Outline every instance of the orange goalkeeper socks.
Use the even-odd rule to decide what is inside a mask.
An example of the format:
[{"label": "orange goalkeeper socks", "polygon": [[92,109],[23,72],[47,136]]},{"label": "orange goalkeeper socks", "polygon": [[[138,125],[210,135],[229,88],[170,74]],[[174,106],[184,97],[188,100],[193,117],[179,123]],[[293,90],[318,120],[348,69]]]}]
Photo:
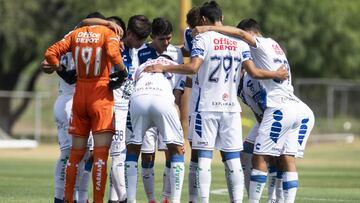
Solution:
[{"label": "orange goalkeeper socks", "polygon": [[93,193],[94,203],[103,203],[104,191],[105,191],[107,174],[107,163],[109,151],[109,147],[94,147],[93,156],[94,156],[93,169],[92,173],[93,183]]},{"label": "orange goalkeeper socks", "polygon": [[64,198],[65,202],[72,203],[73,203],[74,190],[76,179],[78,167],[78,165],[82,159],[86,151],[86,149],[71,149],[70,154],[69,161],[68,159],[66,170],[65,190],[65,196]]}]

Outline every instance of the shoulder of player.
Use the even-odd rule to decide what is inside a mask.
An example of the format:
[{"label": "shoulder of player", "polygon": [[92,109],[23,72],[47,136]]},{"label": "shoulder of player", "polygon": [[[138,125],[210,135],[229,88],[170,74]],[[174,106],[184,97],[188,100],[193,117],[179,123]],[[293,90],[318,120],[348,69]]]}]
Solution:
[{"label": "shoulder of player", "polygon": [[152,47],[150,47],[148,43],[143,44],[139,49],[137,49],[138,56],[141,57],[141,56],[150,54],[150,53],[155,51],[156,52]]},{"label": "shoulder of player", "polygon": [[175,52],[173,53],[180,51],[181,51],[180,48],[177,47],[171,44],[169,44],[166,50],[166,52]]}]

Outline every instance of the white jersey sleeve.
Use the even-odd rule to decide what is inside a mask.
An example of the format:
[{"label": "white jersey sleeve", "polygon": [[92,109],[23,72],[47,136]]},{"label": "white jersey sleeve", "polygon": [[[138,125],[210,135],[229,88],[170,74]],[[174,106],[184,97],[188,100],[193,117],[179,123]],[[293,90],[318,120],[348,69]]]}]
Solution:
[{"label": "white jersey sleeve", "polygon": [[199,57],[204,61],[198,71],[197,75],[199,91],[199,111],[233,112],[240,112],[241,108],[237,98],[237,91],[240,80],[240,72],[242,64],[245,61],[251,59],[251,56],[249,47],[244,41],[215,32],[205,32],[195,37],[193,41],[193,47],[191,53],[191,58]]},{"label": "white jersey sleeve", "polygon": [[174,46],[175,45],[170,44],[167,48],[162,54],[164,54],[170,56],[173,60],[174,61],[179,64],[183,64],[183,56],[180,49],[179,48]]}]

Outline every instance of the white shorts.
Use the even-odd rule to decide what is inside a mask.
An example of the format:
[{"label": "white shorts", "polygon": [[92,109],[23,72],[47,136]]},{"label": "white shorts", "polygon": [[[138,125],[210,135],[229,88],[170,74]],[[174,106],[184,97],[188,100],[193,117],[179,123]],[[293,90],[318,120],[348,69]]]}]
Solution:
[{"label": "white shorts", "polygon": [[143,142],[141,148],[141,152],[144,153],[155,153],[156,149],[156,147],[159,151],[163,151],[167,150],[167,146],[166,145],[163,141],[163,137],[160,135],[159,130],[155,127],[151,127],[153,128],[148,129],[145,134],[143,140]]},{"label": "white shorts", "polygon": [[258,130],[260,125],[257,121],[256,123],[249,132],[247,137],[245,141],[250,143],[254,144],[257,136],[258,134]]},{"label": "white shorts", "polygon": [[240,151],[243,149],[242,136],[242,128],[240,112],[201,112],[195,115],[195,132],[192,138],[192,148],[200,150],[213,150],[215,146],[215,148],[222,151],[229,152],[236,151]]},{"label": "white shorts", "polygon": [[146,131],[144,136],[143,141],[141,148],[141,152],[144,153],[155,153],[156,147],[157,147],[156,144],[159,138],[159,132],[157,128],[156,127],[152,127]]},{"label": "white shorts", "polygon": [[296,131],[296,135],[298,139],[298,151],[296,155],[297,158],[303,158],[306,145],[308,139],[312,129],[313,129],[315,121],[315,118],[313,112],[305,103],[301,102],[300,102],[297,108],[298,113],[298,120],[300,121],[300,125]]},{"label": "white shorts", "polygon": [[111,145],[110,150],[110,156],[117,156],[125,152],[126,148],[125,142],[126,126],[126,125],[128,110],[129,109],[125,108],[116,107],[116,105],[114,110],[115,116],[115,133],[113,136]]},{"label": "white shorts", "polygon": [[56,101],[54,105],[54,116],[56,124],[58,131],[58,141],[60,149],[61,150],[71,148],[72,143],[72,139],[70,134],[68,133],[69,121],[71,114],[72,104],[73,100],[72,99],[72,95],[59,95],[56,100]]},{"label": "white shorts", "polygon": [[281,107],[270,107],[265,110],[263,118],[258,131],[258,135],[256,138],[254,148],[254,154],[275,156],[279,156],[283,154],[296,156],[298,148],[297,141],[297,136],[294,136],[299,126],[299,122],[297,120],[297,111],[295,102]]},{"label": "white shorts", "polygon": [[161,135],[165,144],[172,144],[183,145],[183,131],[178,114],[175,103],[173,101],[169,101],[160,96],[150,95],[138,95],[140,96],[130,97],[130,106],[129,110],[131,119],[131,124],[133,133],[130,135],[126,135],[126,144],[134,144],[141,145],[146,131],[151,127],[157,127]]}]

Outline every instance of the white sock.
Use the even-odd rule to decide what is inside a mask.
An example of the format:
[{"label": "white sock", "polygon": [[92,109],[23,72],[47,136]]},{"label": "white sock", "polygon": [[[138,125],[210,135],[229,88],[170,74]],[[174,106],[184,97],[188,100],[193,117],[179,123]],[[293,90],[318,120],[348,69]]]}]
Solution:
[{"label": "white sock", "polygon": [[80,173],[81,177],[79,179],[79,185],[78,202],[81,203],[86,203],[88,199],[88,189],[90,181],[90,178],[92,166],[92,161],[89,160],[90,156],[90,152],[88,151],[87,151],[82,162],[84,162],[83,170]]},{"label": "white sock", "polygon": [[198,193],[198,179],[197,174],[196,172],[198,167],[198,163],[190,161],[189,169],[188,180],[189,180],[188,183],[189,202],[196,203],[197,203]]},{"label": "white sock", "polygon": [[166,164],[164,169],[163,180],[163,191],[162,195],[163,197],[162,201],[164,201],[166,199],[170,200],[171,195],[171,191],[170,174],[170,170],[171,166],[170,161],[166,161]]},{"label": "white sock", "polygon": [[276,182],[276,203],[284,203],[284,199],[283,188],[282,184],[283,182],[283,172],[279,171],[277,171]]},{"label": "white sock", "polygon": [[126,187],[127,201],[130,202],[135,202],[136,200],[137,178],[138,179],[137,175],[138,161],[137,163],[138,157],[135,155],[131,154],[127,154],[125,164],[125,177]]},{"label": "white sock", "polygon": [[148,199],[148,201],[155,200],[154,183],[154,172],[153,163],[142,163],[142,170],[141,175],[142,173],[142,178],[144,189],[145,192]]},{"label": "white sock", "polygon": [[223,152],[224,156],[224,160],[226,176],[227,180],[229,180],[228,183],[229,192],[231,199],[231,201],[235,203],[242,202],[243,198],[244,186],[244,177],[240,159],[240,152]]},{"label": "white sock", "polygon": [[296,172],[284,172],[283,175],[283,186],[284,202],[287,203],[293,203],[295,202],[296,194],[298,186],[298,173]]},{"label": "white sock", "polygon": [[198,167],[199,187],[199,192],[201,203],[208,203],[209,201],[209,197],[211,182],[211,167],[212,155],[212,151],[207,150],[199,150],[198,152],[199,154],[198,163]]},{"label": "white sock", "polygon": [[268,203],[275,203],[276,199],[276,178],[277,172],[276,167],[272,166],[269,167],[268,182]]},{"label": "white sock", "polygon": [[171,194],[171,202],[174,203],[180,203],[181,197],[182,188],[184,177],[185,172],[184,159],[184,155],[180,155],[176,154],[178,155],[171,155],[170,159],[171,163],[170,174]]},{"label": "white sock", "polygon": [[68,160],[70,152],[70,149],[63,149],[65,150],[61,150],[59,159],[57,161],[55,166],[54,177],[54,197],[61,200],[64,198],[65,174],[67,160]]},{"label": "white sock", "polygon": [[267,173],[259,170],[253,169],[252,170],[250,179],[249,196],[249,203],[257,203],[260,201],[262,192],[264,188],[266,181]]},{"label": "white sock", "polygon": [[249,191],[250,179],[252,167],[252,154],[244,152],[241,152],[240,160],[241,160],[244,176],[244,184],[247,191],[248,197],[249,195]]},{"label": "white sock", "polygon": [[[112,157],[112,164],[110,176],[111,180],[111,185],[113,189],[110,190],[110,200],[115,200],[122,201],[126,199],[126,195],[125,176],[125,169],[124,171],[125,157],[126,155],[122,153],[121,155],[115,156]],[[116,194],[113,193],[115,192]]]},{"label": "white sock", "polygon": [[[118,199],[116,191],[114,187],[112,175],[112,173],[113,172],[110,172],[109,178],[109,201],[118,201]],[[110,170],[111,171],[113,171],[112,170],[112,165]]]}]

